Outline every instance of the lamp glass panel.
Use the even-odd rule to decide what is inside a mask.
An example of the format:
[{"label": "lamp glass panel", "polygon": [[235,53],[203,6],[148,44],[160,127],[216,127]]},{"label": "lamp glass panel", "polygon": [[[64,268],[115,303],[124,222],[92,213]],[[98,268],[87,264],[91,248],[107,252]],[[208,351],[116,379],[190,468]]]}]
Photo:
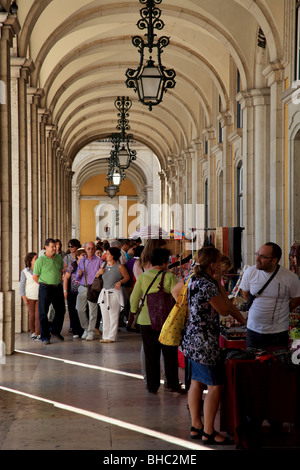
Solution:
[{"label": "lamp glass panel", "polygon": [[116,187],[114,185],[110,185],[108,189],[108,193],[109,197],[113,197],[115,196],[117,191],[116,192]]},{"label": "lamp glass panel", "polygon": [[113,174],[113,185],[118,186],[120,185],[121,180],[121,176],[119,172],[117,171],[116,170]]},{"label": "lamp glass panel", "polygon": [[125,147],[123,146],[119,151],[118,155],[120,167],[126,167],[128,162],[128,153]]},{"label": "lamp glass panel", "polygon": [[160,73],[157,67],[149,66],[145,66],[142,73],[139,78],[140,84],[140,90],[142,98],[149,99],[157,99],[161,85],[161,81],[162,81]]}]

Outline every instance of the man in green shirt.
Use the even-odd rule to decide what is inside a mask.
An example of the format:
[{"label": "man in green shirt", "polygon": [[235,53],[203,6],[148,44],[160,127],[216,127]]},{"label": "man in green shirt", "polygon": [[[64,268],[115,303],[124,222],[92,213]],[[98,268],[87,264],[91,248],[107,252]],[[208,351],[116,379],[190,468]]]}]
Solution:
[{"label": "man in green shirt", "polygon": [[[45,253],[36,260],[33,273],[33,278],[39,285],[39,316],[41,339],[44,344],[50,344],[50,334],[62,341],[65,339],[60,334],[63,326],[65,311],[65,302],[63,292],[62,279],[62,275],[64,267],[63,263],[63,259],[60,255],[55,253],[56,249],[56,244],[54,239],[48,238],[45,243]],[[51,304],[52,304],[55,311],[55,315],[53,321],[51,330],[48,319],[48,312]]]}]

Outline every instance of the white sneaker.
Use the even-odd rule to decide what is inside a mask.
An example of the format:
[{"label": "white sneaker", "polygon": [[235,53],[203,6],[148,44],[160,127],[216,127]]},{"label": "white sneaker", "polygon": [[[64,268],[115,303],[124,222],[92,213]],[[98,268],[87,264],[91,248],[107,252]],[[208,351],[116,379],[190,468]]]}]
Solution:
[{"label": "white sneaker", "polygon": [[89,341],[93,341],[94,339],[94,334],[91,333],[87,335],[86,340]]},{"label": "white sneaker", "polygon": [[81,335],[81,339],[86,339],[88,335],[88,334],[87,330],[84,330],[84,332],[82,336]]},{"label": "white sneaker", "polygon": [[73,339],[79,339],[79,335],[73,335]]}]

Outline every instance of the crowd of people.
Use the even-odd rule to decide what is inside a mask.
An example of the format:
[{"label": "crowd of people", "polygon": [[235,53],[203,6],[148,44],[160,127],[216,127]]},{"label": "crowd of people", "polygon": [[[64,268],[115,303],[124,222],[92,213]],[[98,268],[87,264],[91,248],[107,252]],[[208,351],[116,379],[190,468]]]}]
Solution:
[{"label": "crowd of people", "polygon": [[[119,240],[87,242],[82,245],[77,239],[69,240],[67,252],[63,252],[60,240],[49,238],[40,254],[32,252],[27,254],[20,281],[20,293],[28,308],[30,336],[32,340],[49,344],[52,335],[63,342],[61,333],[64,321],[66,301],[70,320],[70,331],[75,339],[91,341],[100,336],[100,343],[113,343],[117,341],[120,326],[125,326],[128,332],[140,332],[142,341],[141,354],[142,371],[147,390],[155,395],[160,387],[161,366],[164,372],[165,387],[170,391],[184,394],[188,391],[188,406],[191,418],[190,439],[200,439],[209,445],[232,444],[230,440],[215,430],[215,420],[224,383],[224,371],[221,360],[219,341],[220,317],[229,315],[247,327],[247,346],[260,348],[275,347],[288,347],[288,321],[290,309],[300,305],[300,282],[298,276],[280,265],[281,248],[270,242],[262,246],[256,254],[256,264],[244,272],[241,287],[244,298],[254,295],[254,301],[248,311],[248,325],[244,316],[229,299],[223,283],[223,275],[232,268],[231,260],[213,246],[206,246],[200,249],[195,256],[188,277],[179,281],[171,271],[169,241],[162,239],[149,239],[143,247],[140,240]],[[187,280],[189,314],[182,340],[181,349],[185,358],[186,376],[185,387],[179,382],[178,369],[178,346],[164,346],[159,341],[159,329],[153,326],[153,309],[150,302],[150,295],[161,290],[175,302]],[[89,287],[100,276],[104,284],[96,300],[89,297]],[[259,287],[268,279],[270,284],[258,295]],[[158,311],[162,308],[160,297],[155,297]],[[202,413],[203,393],[207,389]]]}]

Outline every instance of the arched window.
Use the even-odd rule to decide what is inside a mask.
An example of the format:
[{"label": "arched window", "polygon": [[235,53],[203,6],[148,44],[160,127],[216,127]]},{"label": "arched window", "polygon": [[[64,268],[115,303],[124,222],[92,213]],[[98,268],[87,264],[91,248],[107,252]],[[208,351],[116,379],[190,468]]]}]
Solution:
[{"label": "arched window", "polygon": [[237,167],[237,226],[242,228],[243,224],[243,167],[242,162],[239,162],[238,166]]}]

